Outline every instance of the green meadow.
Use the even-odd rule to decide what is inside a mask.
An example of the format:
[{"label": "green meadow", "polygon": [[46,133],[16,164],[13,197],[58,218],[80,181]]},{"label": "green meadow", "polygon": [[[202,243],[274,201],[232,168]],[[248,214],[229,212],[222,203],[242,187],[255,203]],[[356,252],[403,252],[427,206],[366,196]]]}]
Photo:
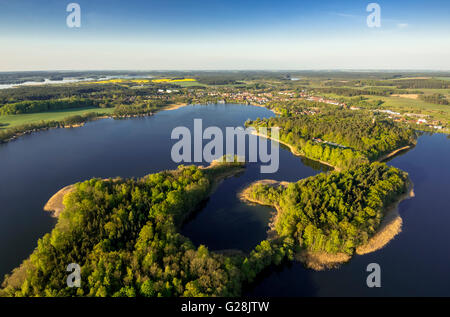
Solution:
[{"label": "green meadow", "polygon": [[59,121],[70,116],[76,115],[80,115],[85,114],[91,112],[95,112],[103,114],[111,114],[114,110],[114,108],[98,108],[90,107],[88,108],[84,108],[59,110],[55,111],[38,113],[22,114],[14,115],[0,116],[0,129],[6,129],[25,124],[34,123],[42,121]]},{"label": "green meadow", "polygon": [[422,100],[418,99],[412,99],[400,97],[366,96],[368,95],[364,96],[371,100],[384,100],[383,108],[388,109],[395,111],[402,112],[407,112],[419,114],[424,114],[429,115],[436,119],[441,120],[447,121],[450,117],[450,105],[440,105],[426,102]]}]

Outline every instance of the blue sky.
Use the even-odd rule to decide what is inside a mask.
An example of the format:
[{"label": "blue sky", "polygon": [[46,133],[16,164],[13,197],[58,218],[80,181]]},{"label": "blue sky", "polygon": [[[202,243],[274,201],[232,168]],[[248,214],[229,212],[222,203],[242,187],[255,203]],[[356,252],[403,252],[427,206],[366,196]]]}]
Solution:
[{"label": "blue sky", "polygon": [[[124,1],[110,0],[0,0],[0,71],[26,70],[115,69],[135,69],[139,70],[162,69],[425,69],[450,70],[450,1],[444,0],[353,1],[253,0],[149,0],[145,1],[129,0]],[[71,1],[81,5],[81,28],[68,28],[66,24],[66,7]],[[381,28],[369,28],[366,23],[367,16],[366,7],[370,2],[377,2],[381,8]]]}]

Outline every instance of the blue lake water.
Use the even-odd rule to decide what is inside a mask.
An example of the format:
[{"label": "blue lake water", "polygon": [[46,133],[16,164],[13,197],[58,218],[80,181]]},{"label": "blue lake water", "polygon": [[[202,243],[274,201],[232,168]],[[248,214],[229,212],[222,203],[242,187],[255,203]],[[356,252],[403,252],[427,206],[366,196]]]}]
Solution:
[{"label": "blue lake water", "polygon": [[[319,272],[308,270],[298,263],[291,264],[267,273],[245,294],[255,296],[290,296],[450,296],[450,210],[449,206],[450,188],[450,169],[448,164],[450,157],[450,141],[444,134],[422,135],[416,147],[409,151],[393,158],[389,164],[408,172],[414,184],[415,198],[403,201],[399,206],[399,212],[403,220],[403,231],[384,248],[373,253],[362,256],[356,256],[338,269]],[[366,270],[368,263],[378,263],[381,268],[381,288],[368,288],[366,284],[368,274]]]},{"label": "blue lake water", "polygon": [[[247,119],[273,116],[272,112],[264,108],[240,105],[210,105],[206,106],[190,106],[175,110],[161,112],[151,117],[120,120],[106,119],[88,123],[82,128],[49,130],[22,137],[8,144],[0,145],[0,255],[0,274],[4,275],[23,261],[36,248],[37,239],[50,232],[56,221],[42,209],[49,198],[64,186],[94,177],[137,177],[167,169],[174,169],[178,165],[171,160],[170,150],[176,141],[170,138],[172,129],[177,126],[193,127],[193,119],[202,118],[204,126],[233,127],[242,126]],[[268,271],[253,285],[245,291],[245,295],[278,296],[311,296],[450,295],[450,257],[448,243],[450,239],[450,210],[447,205],[450,185],[450,170],[447,163],[450,157],[450,142],[445,135],[423,135],[415,148],[388,162],[408,172],[415,185],[416,198],[400,203],[400,213],[403,219],[403,232],[386,247],[372,254],[354,257],[350,262],[335,270],[319,272],[304,269],[301,264],[295,263]],[[244,204],[238,200],[237,193],[248,184],[256,180],[269,178],[279,180],[295,181],[328,170],[324,166],[292,155],[288,150],[280,147],[280,169],[275,174],[260,174],[259,163],[250,163],[242,174],[225,180],[200,210],[193,215],[182,228],[182,233],[189,237],[196,245],[203,244],[214,250],[238,248],[247,252],[266,237],[267,223],[272,210],[267,207]],[[372,262],[380,263],[382,271],[382,288],[369,290],[366,285],[366,265]]]}]

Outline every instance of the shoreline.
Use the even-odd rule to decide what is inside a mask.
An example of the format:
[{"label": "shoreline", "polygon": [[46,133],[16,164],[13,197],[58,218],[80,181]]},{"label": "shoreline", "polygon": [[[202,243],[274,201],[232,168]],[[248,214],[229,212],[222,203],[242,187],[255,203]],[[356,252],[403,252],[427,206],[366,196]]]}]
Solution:
[{"label": "shoreline", "polygon": [[[408,188],[405,193],[400,196],[392,203],[385,207],[383,218],[375,234],[364,244],[357,247],[353,255],[349,255],[341,252],[335,254],[327,253],[323,251],[315,252],[304,249],[294,255],[296,260],[304,264],[306,268],[312,269],[316,271],[320,271],[328,269],[334,269],[347,262],[355,255],[363,255],[375,252],[383,248],[391,242],[402,230],[402,219],[398,211],[400,203],[407,199],[415,197],[412,181],[408,179]],[[268,239],[277,237],[278,235],[274,227],[279,215],[284,211],[276,204],[269,204],[250,197],[248,192],[254,185],[261,184],[276,186],[276,185],[287,186],[290,182],[271,180],[267,179],[253,182],[238,193],[238,198],[242,201],[248,203],[252,203],[271,207],[275,209],[271,216],[269,223]]]},{"label": "shoreline", "polygon": [[414,146],[412,145],[406,145],[408,146],[404,146],[384,155],[378,159],[376,161],[383,162],[395,156],[399,153],[403,151],[405,151],[412,148]]},{"label": "shoreline", "polygon": [[161,109],[160,111],[168,111],[175,110],[181,108],[182,108],[189,105],[190,104],[184,103],[180,103],[178,104],[173,104],[169,105],[166,107]]},{"label": "shoreline", "polygon": [[[245,164],[241,166],[234,166],[228,171],[223,173],[219,176],[214,179],[211,185],[211,188],[208,197],[212,195],[217,189],[223,181],[224,181],[228,178],[232,177],[244,171],[245,169]],[[216,166],[220,166],[222,164],[228,164],[225,162],[221,162],[215,160],[215,161],[211,162],[210,165],[206,166],[199,166],[198,168],[206,171],[214,169]]]},{"label": "shoreline", "polygon": [[[108,115],[102,114],[98,116],[94,117],[82,122],[74,124],[64,125],[62,121],[56,121],[56,126],[50,126],[39,128],[35,128],[16,133],[9,138],[8,139],[0,140],[0,144],[5,144],[15,140],[25,135],[28,135],[36,132],[40,132],[52,129],[65,128],[74,128],[83,127],[87,122],[100,120],[105,119],[122,119],[131,118],[146,117],[151,116],[158,112],[162,111],[166,111],[175,110],[189,105],[185,103],[181,103],[179,104],[173,104],[161,109],[157,110],[153,112],[142,114],[115,116],[113,113]],[[43,122],[52,122],[50,120]]]},{"label": "shoreline", "polygon": [[[63,187],[59,190],[52,196],[50,198],[44,206],[43,210],[50,213],[53,218],[59,218],[60,214],[64,211],[65,207],[64,202],[64,198],[75,190],[75,186],[77,183]],[[236,166],[227,171],[223,173],[215,179],[212,182],[210,191],[207,197],[209,197],[226,178],[232,177],[241,172],[245,169],[245,166]],[[221,164],[214,161],[208,167],[200,166],[197,168],[204,170],[209,170]],[[105,178],[104,181],[113,181],[115,178]]]},{"label": "shoreline", "polygon": [[261,107],[266,109],[272,112],[277,115],[281,115],[281,112],[275,110],[267,107],[267,106],[263,104],[249,103],[248,105],[257,107]]},{"label": "shoreline", "polygon": [[411,180],[407,180],[409,181],[408,188],[405,193],[401,195],[398,199],[385,208],[384,215],[382,220],[376,233],[364,244],[356,248],[355,253],[359,255],[362,255],[374,252],[381,249],[391,242],[402,230],[403,221],[399,213],[399,206],[402,201],[415,197],[414,186]]},{"label": "shoreline", "polygon": [[[283,141],[274,139],[268,136],[260,134],[255,130],[252,134],[269,139],[284,145],[288,147],[290,150],[292,154],[311,160],[315,161],[327,166],[331,167],[336,171],[341,171],[342,169],[332,165],[331,164],[317,159],[313,159],[299,153],[294,149],[293,145],[291,145]],[[373,161],[376,161],[383,162],[393,157],[399,153],[406,150],[413,148],[416,144],[410,144],[394,150],[392,152],[388,153],[377,159]],[[266,105],[250,104],[258,107],[262,107],[267,109],[278,115],[282,113],[280,113],[265,106]]]},{"label": "shoreline", "polygon": [[[338,167],[334,166],[327,162],[316,159],[311,158],[299,153],[295,150],[294,146],[283,141],[278,139],[278,140],[268,136],[258,133],[256,130],[251,133],[254,135],[268,139],[279,143],[280,144],[284,145],[289,148],[290,151],[293,155],[305,158],[309,160],[315,161],[323,165],[325,165],[332,168],[336,171],[338,172],[342,171],[342,169]],[[399,153],[405,151],[414,147],[414,145],[408,145],[394,150],[373,161],[374,162],[378,161],[379,162],[383,162],[389,159],[394,157]]]},{"label": "shoreline", "polygon": [[[327,269],[331,269],[339,267],[342,263],[348,262],[351,258],[350,254],[340,253],[333,254],[322,251],[318,252],[315,252],[304,249],[295,253],[294,258],[297,261],[301,263],[307,268],[317,271],[321,271]],[[274,186],[280,185],[286,187],[290,182],[278,181],[266,179],[264,180],[257,181],[251,184],[238,193],[238,197],[241,201],[271,207],[275,209],[275,211],[271,213],[271,217],[268,226],[270,228],[267,233],[267,239],[274,239],[278,237],[278,234],[275,229],[275,223],[283,211],[277,204],[268,204],[249,197],[248,191],[253,185],[262,184]]]},{"label": "shoreline", "polygon": [[251,204],[255,204],[263,206],[267,206],[275,209],[275,211],[271,212],[268,225],[269,229],[267,232],[267,238],[271,238],[276,236],[277,234],[275,230],[274,226],[279,216],[282,212],[281,208],[276,204],[274,205],[265,203],[256,199],[251,198],[248,193],[248,191],[252,186],[260,184],[274,186],[282,186],[287,187],[289,184],[289,182],[283,181],[278,181],[267,179],[254,182],[247,186],[239,192],[237,194],[238,199],[246,203]]},{"label": "shoreline", "polygon": [[300,157],[305,158],[312,161],[315,161],[323,165],[333,168],[333,170],[340,172],[342,169],[332,165],[329,163],[316,159],[310,158],[296,151],[293,145],[291,145],[281,140],[277,139],[275,139],[266,135],[261,134],[256,131],[253,131],[252,134],[261,137],[268,139],[269,139],[278,143],[284,145],[289,148],[290,152],[294,155]]},{"label": "shoreline", "polygon": [[75,184],[73,184],[64,187],[54,194],[48,201],[43,208],[44,211],[50,212],[52,217],[57,218],[58,218],[65,207],[64,203],[64,199],[66,195],[72,193],[75,188]]},{"label": "shoreline", "polygon": [[339,268],[343,264],[351,260],[352,256],[345,253],[339,253],[333,254],[322,251],[316,252],[307,250],[303,250],[297,253],[296,253],[294,257],[296,261],[300,262],[308,269],[316,271],[321,271]]}]

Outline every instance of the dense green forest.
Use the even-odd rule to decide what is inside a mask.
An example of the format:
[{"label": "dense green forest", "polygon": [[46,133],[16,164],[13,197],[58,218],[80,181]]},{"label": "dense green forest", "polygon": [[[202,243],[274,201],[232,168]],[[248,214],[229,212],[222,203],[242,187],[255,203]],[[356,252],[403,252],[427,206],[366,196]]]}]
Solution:
[{"label": "dense green forest", "polygon": [[[140,179],[120,179],[108,180],[94,179],[76,184],[76,189],[65,198],[65,208],[52,232],[39,240],[37,248],[29,258],[5,280],[2,295],[11,296],[213,296],[229,296],[239,294],[242,276],[238,270],[238,260],[210,252],[203,245],[197,248],[177,231],[183,220],[198,204],[208,196],[215,182],[226,174],[243,168],[240,163],[223,163],[209,169],[200,169],[194,166],[188,167],[180,166],[178,170],[152,174]],[[81,267],[82,283],[81,288],[67,288],[66,283],[66,266],[70,263],[78,263]]]},{"label": "dense green forest", "polygon": [[[356,247],[366,242],[377,230],[386,207],[406,191],[408,183],[407,174],[381,163],[366,164],[355,169],[314,176],[289,185],[285,188],[265,185],[253,185],[250,189],[251,198],[266,204],[274,205],[283,210],[275,222],[276,236],[263,241],[248,254],[229,255],[212,252],[202,245],[195,247],[189,239],[181,235],[178,231],[184,220],[210,193],[217,181],[242,169],[241,163],[221,163],[207,169],[190,166],[180,166],[176,171],[166,171],[146,176],[140,179],[93,179],[77,184],[74,190],[64,198],[65,210],[61,213],[54,229],[39,240],[37,248],[27,260],[10,275],[5,277],[0,296],[238,296],[243,286],[253,281],[261,271],[271,265],[278,265],[284,260],[293,260],[295,252],[302,250],[353,253]],[[81,288],[69,288],[66,284],[66,266],[71,262],[81,265]]]},{"label": "dense green forest", "polygon": [[119,103],[100,102],[94,99],[80,98],[70,98],[46,100],[34,100],[22,101],[14,103],[10,103],[0,106],[0,115],[12,115],[30,113],[45,112],[58,110],[84,108],[89,107],[97,107],[104,108],[107,103],[110,107],[115,104],[115,115],[119,116],[143,114],[160,109],[166,106],[170,103],[168,100],[150,99],[143,99],[135,96],[133,102]]},{"label": "dense green forest", "polygon": [[0,107],[0,115],[10,115],[30,113],[44,112],[58,110],[66,109],[70,109],[90,107],[98,107],[98,103],[90,99],[69,98],[65,99],[46,100],[40,101],[24,101],[13,103],[6,104]]},{"label": "dense green forest", "polygon": [[309,158],[326,162],[339,168],[348,168],[377,159],[385,154],[405,145],[415,144],[415,134],[412,129],[403,127],[390,120],[385,120],[368,113],[339,110],[333,110],[323,111],[314,115],[297,115],[296,111],[288,107],[282,116],[266,119],[245,122],[247,126],[262,127],[280,127],[280,141],[293,146],[296,152]]},{"label": "dense green forest", "polygon": [[[280,116],[246,122],[246,126],[265,127],[280,127],[281,141],[291,146],[294,153],[335,166],[339,171],[320,174],[285,186],[253,185],[247,190],[251,199],[275,207],[281,211],[274,219],[274,235],[261,242],[248,254],[209,251],[204,245],[197,246],[178,232],[184,220],[207,198],[219,180],[243,168],[241,164],[220,164],[207,169],[181,166],[176,171],[165,171],[137,179],[93,179],[77,184],[74,191],[65,198],[65,208],[52,231],[41,239],[31,256],[4,279],[0,296],[239,296],[243,285],[252,282],[267,266],[280,264],[284,260],[293,260],[296,252],[304,251],[351,254],[377,231],[387,206],[395,201],[407,190],[409,183],[408,175],[402,171],[374,161],[403,146],[416,144],[414,123],[405,124],[393,121],[383,114],[372,110],[387,109],[386,102],[392,94],[420,94],[416,101],[446,105],[448,96],[444,90],[432,95],[415,89],[449,89],[449,80],[409,78],[412,74],[378,73],[357,74],[340,72],[167,72],[164,77],[193,77],[202,85],[185,87],[174,84],[158,83],[143,84],[126,81],[115,83],[82,83],[66,85],[22,87],[0,90],[0,115],[13,115],[93,106],[100,111],[66,118],[60,121],[45,121],[13,127],[0,126],[0,143],[22,134],[41,129],[72,126],[100,116],[103,108],[113,108],[112,116],[116,118],[150,114],[173,103],[215,103],[219,102],[259,104],[275,111]],[[82,288],[68,288],[66,267],[70,262],[81,265]],[[336,94],[332,103],[318,98],[317,94]],[[22,80],[9,74],[5,80]],[[349,110],[350,106],[363,108],[356,111]],[[406,108],[410,112],[421,112]]]},{"label": "dense green forest", "polygon": [[[243,284],[251,282],[260,271],[272,264],[278,264],[286,257],[292,259],[293,244],[288,241],[274,243],[264,240],[248,255],[239,254],[228,256],[212,252],[202,245],[195,247],[189,239],[177,232],[184,220],[210,193],[217,182],[226,177],[242,170],[242,163],[220,163],[203,170],[194,166],[179,166],[178,170],[161,172],[138,179],[93,179],[76,184],[75,190],[64,198],[65,210],[61,213],[54,229],[39,240],[37,248],[22,265],[5,278],[0,291],[0,296],[141,296],[149,297],[186,296],[239,296]],[[81,267],[82,284],[80,288],[69,288],[66,284],[66,266],[70,263],[78,263]]]},{"label": "dense green forest", "polygon": [[117,105],[114,109],[114,116],[122,117],[125,116],[141,115],[150,114],[165,107],[169,105],[169,101],[155,100],[150,100],[132,105]]},{"label": "dense green forest", "polygon": [[113,89],[117,90],[117,88],[112,85],[104,86],[106,85],[97,85],[93,84],[91,85],[73,84],[71,85],[53,85],[49,86],[45,85],[39,86],[27,86],[5,89],[0,90],[0,104],[15,103],[23,101],[52,100],[50,99],[78,98],[86,98],[104,91]]},{"label": "dense green forest", "polygon": [[279,210],[275,223],[275,230],[280,237],[293,239],[297,247],[313,251],[324,251],[330,253],[344,252],[350,255],[354,253],[355,248],[365,243],[376,231],[384,214],[386,207],[395,201],[401,194],[405,193],[409,185],[408,174],[383,163],[376,162],[371,164],[365,164],[353,169],[314,176],[290,184],[286,187],[260,184],[256,184],[251,187],[248,194],[251,199],[266,204],[276,206]]},{"label": "dense green forest", "polygon": [[160,94],[159,90],[179,88],[177,85],[164,83],[149,83],[144,86],[139,86],[131,81],[122,83],[106,83],[86,82],[70,84],[58,85],[26,86],[6,89],[0,89],[0,105],[4,105],[26,101],[49,101],[57,99],[90,99],[98,104],[99,107],[112,107],[122,104],[133,104],[136,99],[137,101],[157,98],[161,100],[167,100],[178,97],[182,97],[180,92],[168,94]]}]

